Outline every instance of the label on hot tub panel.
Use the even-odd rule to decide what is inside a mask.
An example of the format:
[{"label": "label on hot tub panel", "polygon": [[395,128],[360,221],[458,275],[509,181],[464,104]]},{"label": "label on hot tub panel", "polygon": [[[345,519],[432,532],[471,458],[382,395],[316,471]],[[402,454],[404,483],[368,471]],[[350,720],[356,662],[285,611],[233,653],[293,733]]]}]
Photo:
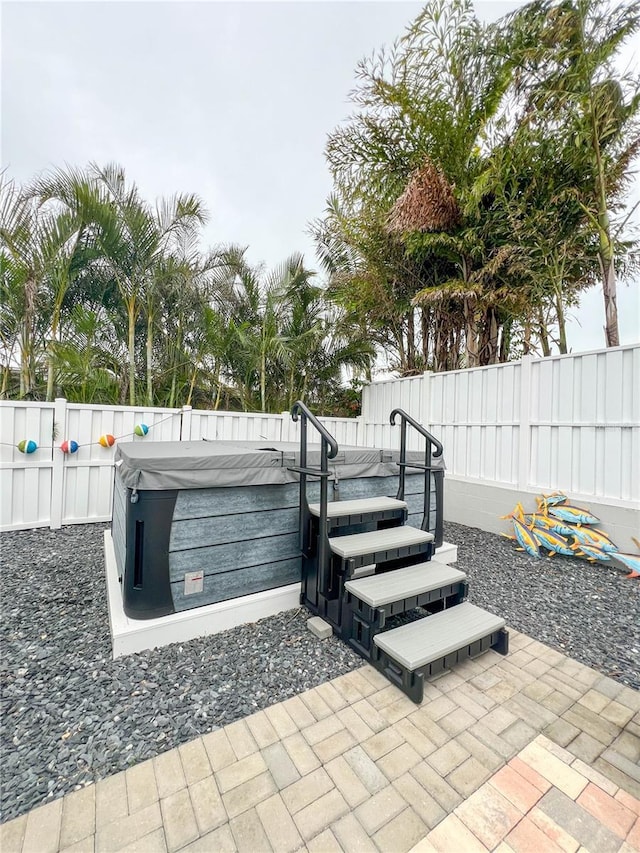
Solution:
[{"label": "label on hot tub panel", "polygon": [[201,570],[197,572],[189,572],[184,574],[184,596],[203,592],[204,580],[204,574]]}]

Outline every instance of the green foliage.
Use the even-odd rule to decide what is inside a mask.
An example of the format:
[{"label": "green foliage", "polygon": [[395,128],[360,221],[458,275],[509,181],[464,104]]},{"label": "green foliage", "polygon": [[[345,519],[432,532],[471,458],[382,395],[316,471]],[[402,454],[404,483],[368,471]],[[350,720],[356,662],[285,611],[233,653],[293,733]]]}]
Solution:
[{"label": "green foliage", "polygon": [[[627,228],[629,213],[625,195],[640,146],[638,76],[616,74],[613,62],[620,48],[640,27],[640,5],[636,2],[613,6],[600,0],[537,0],[490,26],[476,20],[471,2],[431,0],[399,41],[357,65],[353,115],[329,136],[326,154],[335,184],[324,218],[311,225],[322,261],[338,299],[389,353],[393,367],[409,375],[421,364],[436,369],[492,363],[539,347],[548,355],[553,341],[566,352],[566,311],[576,304],[581,290],[603,280],[608,344],[617,344],[614,259],[621,269],[635,267],[635,243]],[[448,227],[437,224],[452,192],[460,214]]]},{"label": "green foliage", "polygon": [[347,377],[369,369],[375,351],[360,329],[351,328],[344,312],[335,308],[297,254],[269,273],[246,262],[246,250],[232,246],[202,252],[199,235],[207,213],[194,195],[177,195],[149,206],[119,166],[90,167],[86,170],[56,170],[22,189],[5,180],[0,186],[0,291],[3,307],[0,324],[3,369],[2,396],[39,397],[61,394],[76,402],[134,403],[146,388],[145,403],[153,405],[280,411],[305,398],[313,405],[342,405],[338,391]]}]

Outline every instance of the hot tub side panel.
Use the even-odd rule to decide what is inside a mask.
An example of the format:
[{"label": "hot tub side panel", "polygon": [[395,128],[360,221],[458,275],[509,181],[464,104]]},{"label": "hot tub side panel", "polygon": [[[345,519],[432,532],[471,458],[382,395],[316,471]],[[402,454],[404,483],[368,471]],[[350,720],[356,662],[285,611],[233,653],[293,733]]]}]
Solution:
[{"label": "hot tub side panel", "polygon": [[172,519],[177,494],[177,490],[151,491],[137,491],[127,488],[116,472],[115,477],[111,531],[118,576],[122,592],[124,613],[131,619],[147,619],[160,617],[175,612],[169,580],[168,554]]},{"label": "hot tub side panel", "polygon": [[285,485],[247,486],[241,488],[213,488],[179,491],[174,513],[169,546],[169,570],[172,596],[176,612],[299,582],[301,570],[298,529],[298,488],[294,483]]}]

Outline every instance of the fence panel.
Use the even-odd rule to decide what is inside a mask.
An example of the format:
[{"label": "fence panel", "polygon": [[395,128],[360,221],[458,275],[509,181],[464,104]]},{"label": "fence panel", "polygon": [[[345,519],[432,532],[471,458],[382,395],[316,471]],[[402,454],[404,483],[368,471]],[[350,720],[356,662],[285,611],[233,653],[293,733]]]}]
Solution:
[{"label": "fence panel", "polygon": [[[429,385],[423,376],[372,383],[363,389],[362,410],[360,437],[360,444],[370,446],[395,449],[399,448],[400,434],[399,427],[392,427],[389,422],[389,415],[393,409],[400,408],[429,428],[427,421]],[[419,450],[424,449],[424,441],[415,431],[410,430],[407,435],[408,448]]]},{"label": "fence panel", "polygon": [[[5,404],[0,407],[0,461],[2,469],[0,495],[0,529],[15,529],[36,527],[48,525],[51,514],[51,504],[54,432],[54,404],[19,402],[13,404]],[[27,454],[21,453],[16,446],[23,440],[37,443],[37,451]]]},{"label": "fence panel", "polygon": [[426,378],[430,383],[431,409],[427,418],[430,430],[443,442],[448,470],[451,474],[473,478],[486,478],[514,485],[518,478],[518,463],[517,454],[520,424],[520,365],[515,363],[503,365],[430,375]]},{"label": "fence panel", "polygon": [[246,413],[236,412],[193,410],[191,414],[191,422],[190,439],[194,440],[261,441],[270,442],[283,440],[282,435],[283,416],[279,414]]},{"label": "fence panel", "polygon": [[519,362],[378,383],[363,388],[363,441],[386,446],[390,437],[383,423],[391,408],[401,406],[419,418],[443,443],[449,476],[478,480],[529,490],[561,488],[573,493],[630,502],[640,500],[640,368],[640,346],[636,344],[594,352],[537,359],[525,357]]},{"label": "fence panel", "polygon": [[591,353],[552,357],[531,362],[531,446],[529,484],[535,488],[562,488],[575,493],[613,498],[626,501],[640,501],[640,396],[637,391],[640,386],[640,347],[622,347]]}]

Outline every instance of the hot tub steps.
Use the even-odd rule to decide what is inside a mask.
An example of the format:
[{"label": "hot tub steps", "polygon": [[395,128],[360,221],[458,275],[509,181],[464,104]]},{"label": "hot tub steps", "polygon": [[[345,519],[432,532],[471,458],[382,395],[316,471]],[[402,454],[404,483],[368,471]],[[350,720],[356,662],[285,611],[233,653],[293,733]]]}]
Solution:
[{"label": "hot tub steps", "polygon": [[433,546],[434,537],[431,533],[407,525],[403,526],[333,537],[329,539],[330,550],[343,561],[347,570],[372,563],[381,564],[422,554],[429,556]]},{"label": "hot tub steps", "polygon": [[[395,498],[383,497],[339,501],[328,500],[329,460],[337,457],[339,445],[302,402],[295,403],[292,414],[301,416],[301,467],[292,469],[300,475],[300,538],[302,554],[302,604],[331,624],[334,632],[416,702],[422,700],[424,679],[438,674],[461,660],[492,649],[507,654],[508,638],[504,620],[465,601],[469,587],[465,573],[433,558],[436,546],[442,547],[443,471],[433,460],[442,455],[442,445],[402,409],[394,409],[389,416],[392,425],[400,415],[402,428],[398,461],[398,489]],[[320,468],[306,468],[306,431],[310,423],[321,435]],[[406,425],[412,425],[425,439],[424,462],[407,456]],[[320,478],[320,503],[308,504],[306,477]],[[425,481],[420,491],[407,491],[407,471],[418,470]],[[418,618],[408,624],[388,630],[388,619],[410,612]],[[422,513],[421,527],[406,524],[410,506],[412,514]]]},{"label": "hot tub steps", "polygon": [[[442,587],[466,585],[466,574],[445,564],[439,564],[434,561],[429,561],[390,572],[371,576],[345,582],[345,590],[354,598],[371,607],[379,607],[383,605],[393,605],[404,601],[413,602],[422,596]],[[391,610],[392,613],[400,612],[421,605],[417,603],[410,603],[408,607],[398,610]]]},{"label": "hot tub steps", "polygon": [[467,595],[467,581],[464,573],[447,565],[429,561],[383,573],[346,581],[344,587],[341,636],[347,642],[366,659],[371,658],[373,637],[383,629],[388,618],[420,607],[430,612],[435,612],[462,602]]},{"label": "hot tub steps", "polygon": [[505,620],[468,602],[464,602],[441,612],[374,636],[371,663],[416,702],[422,700],[424,679],[438,674],[464,659],[474,657],[492,648],[505,655],[508,650],[508,634],[505,628]]},{"label": "hot tub steps", "polygon": [[[355,500],[333,501],[327,503],[327,518],[330,531],[339,527],[352,526],[372,522],[395,521],[397,525],[403,523],[407,516],[407,503],[403,501],[387,497],[375,497]],[[311,516],[320,517],[320,503],[313,503],[308,505]]]}]

